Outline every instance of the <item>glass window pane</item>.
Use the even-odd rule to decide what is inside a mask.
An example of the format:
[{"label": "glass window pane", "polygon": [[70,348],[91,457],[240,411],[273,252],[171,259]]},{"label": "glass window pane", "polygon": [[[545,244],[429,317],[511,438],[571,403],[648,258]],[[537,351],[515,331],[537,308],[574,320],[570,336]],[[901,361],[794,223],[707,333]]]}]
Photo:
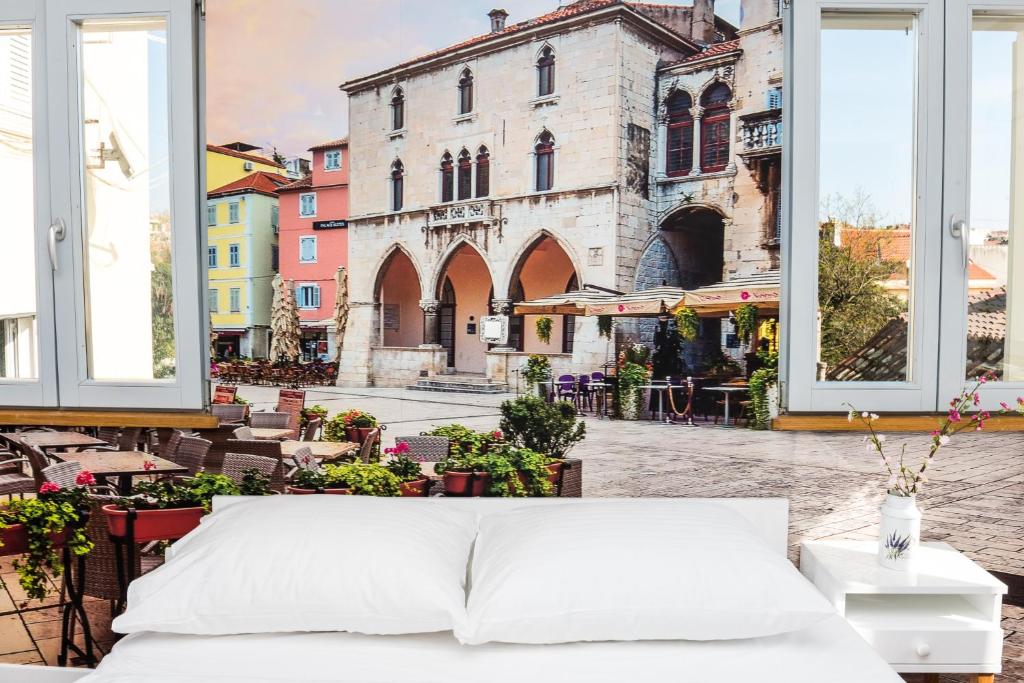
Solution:
[{"label": "glass window pane", "polygon": [[164,18],[84,21],[80,26],[82,102],[83,177],[85,205],[83,220],[87,352],[89,377],[98,380],[145,380],[174,378],[176,363],[169,177],[167,32]]},{"label": "glass window pane", "polygon": [[969,379],[990,370],[1006,381],[1024,381],[1024,287],[1019,281],[1024,275],[1024,86],[1024,17],[974,16],[972,28],[971,118],[971,148],[966,375]]},{"label": "glass window pane", "polygon": [[820,174],[818,379],[842,381],[910,381],[912,283],[915,224],[916,72],[917,68],[916,21],[913,14],[824,12],[822,16],[820,106]]},{"label": "glass window pane", "polygon": [[0,27],[0,185],[3,189],[4,220],[0,222],[0,270],[5,285],[0,288],[0,379],[38,379],[38,343],[36,337],[36,310],[35,229],[33,187],[32,91],[31,33],[28,28]]}]

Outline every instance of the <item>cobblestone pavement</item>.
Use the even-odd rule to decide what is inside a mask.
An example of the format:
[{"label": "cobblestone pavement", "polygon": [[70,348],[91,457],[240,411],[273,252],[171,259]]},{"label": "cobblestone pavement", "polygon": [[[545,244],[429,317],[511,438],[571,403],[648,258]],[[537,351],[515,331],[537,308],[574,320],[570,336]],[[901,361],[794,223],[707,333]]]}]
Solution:
[{"label": "cobblestone pavement", "polygon": [[[796,562],[801,540],[829,538],[875,538],[883,479],[877,458],[866,451],[860,435],[797,432],[755,432],[745,429],[725,429],[698,422],[699,427],[665,426],[649,422],[624,422],[587,417],[588,438],[572,452],[584,460],[584,496],[787,497],[790,501],[790,556]],[[920,500],[924,513],[922,537],[926,540],[944,540],[991,570],[1024,576],[1024,435],[1005,433],[963,434],[941,451],[933,467],[931,481]],[[307,389],[307,406],[318,402],[332,413],[354,407],[372,412],[388,425],[384,441],[425,430],[433,425],[454,422],[481,429],[497,426],[499,403],[509,395],[440,394],[393,389],[343,389],[330,387]],[[53,662],[58,624],[54,609],[0,616],[0,662]],[[1024,683],[1024,609],[1008,605],[1004,607],[1004,672],[996,681]],[[262,387],[242,387],[238,393],[261,409],[272,408],[277,389]],[[905,442],[919,454],[927,435],[889,435],[889,447],[897,449]],[[13,609],[12,595],[0,592],[0,615]],[[15,593],[16,577],[4,573],[9,592]],[[104,605],[93,607],[105,630]],[[967,681],[966,677],[948,677],[942,681]]]}]

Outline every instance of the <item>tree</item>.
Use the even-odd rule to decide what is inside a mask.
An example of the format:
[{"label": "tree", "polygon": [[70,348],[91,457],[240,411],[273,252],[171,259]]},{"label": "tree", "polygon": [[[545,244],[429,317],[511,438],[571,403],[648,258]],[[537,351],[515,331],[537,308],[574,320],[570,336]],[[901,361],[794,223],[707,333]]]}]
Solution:
[{"label": "tree", "polygon": [[864,249],[863,241],[858,242],[856,252],[851,245],[836,246],[834,236],[837,223],[826,221],[819,228],[819,272],[818,295],[821,319],[820,360],[830,368],[862,348],[888,321],[906,311],[905,303],[885,290],[882,283],[904,266],[900,262],[869,257],[870,249]]}]

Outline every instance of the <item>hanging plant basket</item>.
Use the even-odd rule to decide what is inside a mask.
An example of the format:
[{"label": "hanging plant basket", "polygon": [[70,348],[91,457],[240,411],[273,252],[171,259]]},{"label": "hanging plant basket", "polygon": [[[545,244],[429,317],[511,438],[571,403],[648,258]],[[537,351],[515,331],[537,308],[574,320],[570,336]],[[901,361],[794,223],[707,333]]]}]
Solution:
[{"label": "hanging plant basket", "polygon": [[538,338],[543,344],[550,344],[553,324],[552,319],[548,316],[540,316],[536,322],[536,331]]},{"label": "hanging plant basket", "polygon": [[607,339],[611,339],[612,335],[613,325],[612,316],[608,315],[601,315],[597,317],[599,335]]},{"label": "hanging plant basket", "polygon": [[757,306],[752,304],[743,304],[737,308],[735,316],[737,336],[745,342],[749,340],[756,331],[757,327],[758,311]]},{"label": "hanging plant basket", "polygon": [[691,342],[697,338],[700,328],[700,319],[696,311],[689,307],[684,307],[677,312],[675,316],[676,327],[679,335],[684,341]]}]

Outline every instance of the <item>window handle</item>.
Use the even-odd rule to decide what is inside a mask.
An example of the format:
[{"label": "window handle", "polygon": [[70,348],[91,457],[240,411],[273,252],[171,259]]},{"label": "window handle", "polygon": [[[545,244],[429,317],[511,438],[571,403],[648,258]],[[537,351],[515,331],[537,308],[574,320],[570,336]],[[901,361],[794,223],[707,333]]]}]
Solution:
[{"label": "window handle", "polygon": [[57,218],[55,222],[50,225],[48,231],[48,251],[52,269],[55,273],[58,269],[57,241],[64,241],[66,234],[66,227],[62,218]]},{"label": "window handle", "polygon": [[969,256],[969,232],[965,220],[956,215],[952,215],[949,228],[951,236],[960,240],[962,252],[962,261],[965,272],[968,268]]}]

